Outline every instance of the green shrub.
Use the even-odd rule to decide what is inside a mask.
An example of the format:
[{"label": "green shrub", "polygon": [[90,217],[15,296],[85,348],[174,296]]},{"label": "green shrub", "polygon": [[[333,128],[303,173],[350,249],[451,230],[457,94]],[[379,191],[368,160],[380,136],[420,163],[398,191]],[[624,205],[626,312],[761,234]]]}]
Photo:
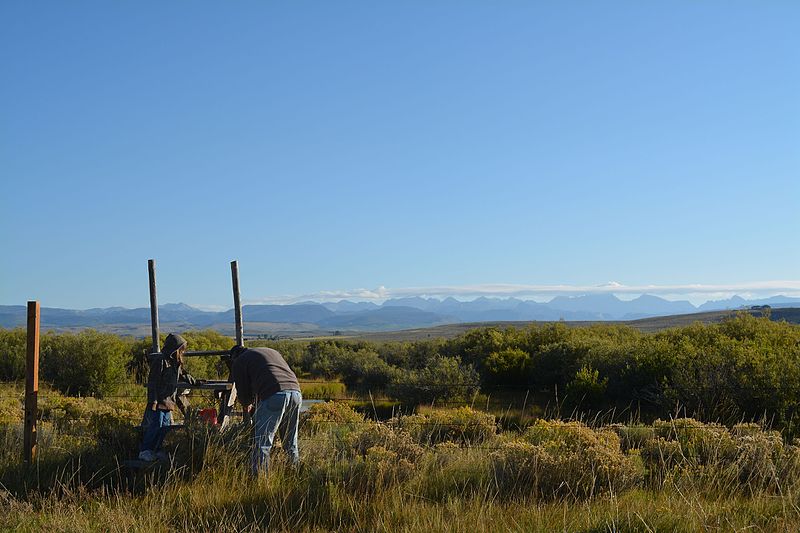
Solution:
[{"label": "green shrub", "polygon": [[76,334],[45,335],[42,339],[41,348],[41,377],[65,394],[100,395],[112,392],[114,388],[126,380],[125,367],[130,355],[130,344],[116,335],[103,333],[92,330],[86,330]]},{"label": "green shrub", "polygon": [[22,328],[17,328],[9,330],[0,328],[0,381],[25,380],[26,348],[26,330]]},{"label": "green shrub", "polygon": [[20,395],[19,399],[11,398],[0,398],[0,424],[6,424],[22,422],[23,418],[23,408],[24,396]]},{"label": "green shrub", "polygon": [[0,386],[0,424],[7,424],[21,422],[23,419],[23,409],[25,396],[24,393],[24,384],[5,384]]},{"label": "green shrub", "polygon": [[796,444],[792,444],[784,447],[783,453],[777,466],[777,476],[782,490],[787,491],[792,491],[796,492],[800,483],[800,447]]},{"label": "green shrub", "polygon": [[491,385],[506,387],[525,387],[528,382],[527,378],[531,358],[529,354],[522,350],[517,348],[509,348],[504,350],[493,352],[486,358],[483,364],[486,382]]},{"label": "green shrub", "polygon": [[479,376],[473,367],[460,364],[458,359],[449,357],[437,357],[425,368],[397,374],[387,391],[390,396],[408,405],[434,404],[438,401],[443,403],[464,401],[468,401],[479,392]]},{"label": "green shrub", "polygon": [[603,404],[608,382],[608,378],[600,379],[600,375],[599,370],[593,369],[588,365],[584,365],[581,369],[577,371],[573,380],[567,385],[566,389],[567,397],[571,404],[575,406],[581,405],[596,406]]},{"label": "green shrub", "polygon": [[339,398],[345,396],[347,392],[346,386],[342,383],[331,381],[322,381],[318,382],[302,382],[300,383],[302,395],[304,399],[322,399]]},{"label": "green shrub", "polygon": [[348,345],[337,341],[323,340],[325,341],[313,341],[309,343],[302,357],[301,364],[302,368],[313,376],[317,377],[332,378],[336,377],[337,373],[342,361],[353,351]]},{"label": "green shrub", "polygon": [[108,421],[117,420],[121,423],[132,424],[139,424],[142,418],[145,402],[120,398],[107,399],[103,400],[91,397],[76,398],[62,395],[54,391],[47,391],[39,400],[39,415],[42,420],[51,423],[60,431],[68,431],[80,434],[95,435],[100,426],[100,421],[104,420]]},{"label": "green shrub", "polygon": [[738,423],[733,426],[730,431],[734,437],[742,437],[748,435],[757,435],[762,433],[763,429],[761,425],[756,423]]},{"label": "green shrub", "polygon": [[[197,331],[188,331],[181,334],[187,341],[188,350],[195,351],[229,350],[235,343],[233,339],[213,330],[208,329]],[[187,357],[184,362],[188,372],[197,378],[210,379],[216,379],[227,378],[228,372],[227,366],[220,357]]]},{"label": "green shrub", "polygon": [[137,426],[133,425],[128,417],[122,417],[112,412],[105,413],[95,413],[91,415],[89,423],[92,432],[96,435],[97,444],[102,447],[106,447],[119,456],[135,456],[141,439],[141,435]]},{"label": "green shrub", "polygon": [[349,390],[364,392],[383,392],[396,376],[399,371],[380,358],[376,352],[365,350],[360,350],[346,354],[341,354],[335,365],[335,370]]},{"label": "green shrub", "polygon": [[430,453],[426,454],[418,465],[419,474],[415,479],[414,484],[409,488],[409,492],[444,503],[454,498],[462,498],[474,496],[485,497],[487,493],[491,493],[494,483],[490,469],[489,452],[483,448],[463,447],[452,442],[445,442],[434,445]]}]

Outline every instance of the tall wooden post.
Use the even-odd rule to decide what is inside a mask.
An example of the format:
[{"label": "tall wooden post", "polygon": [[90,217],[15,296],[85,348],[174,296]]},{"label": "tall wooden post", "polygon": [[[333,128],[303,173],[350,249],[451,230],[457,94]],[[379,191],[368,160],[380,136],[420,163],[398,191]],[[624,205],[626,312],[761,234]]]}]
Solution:
[{"label": "tall wooden post", "polygon": [[240,297],[238,267],[238,261],[235,260],[231,262],[231,268],[233,292],[234,304],[236,345],[244,345],[243,336],[243,330],[242,311]]},{"label": "tall wooden post", "polygon": [[152,343],[151,353],[156,353],[160,352],[159,325],[155,270],[155,260],[153,259],[148,260],[149,283],[150,301],[151,321]]},{"label": "tall wooden post", "polygon": [[[232,283],[234,303],[235,329],[236,345],[244,346],[242,310],[240,297],[238,267],[238,261],[234,260],[231,264]],[[229,419],[229,415],[233,409],[237,396],[236,388],[234,384],[229,391],[223,394],[220,400],[220,407],[218,415],[218,422],[222,428],[225,428]],[[247,420],[247,414],[244,419]]]},{"label": "tall wooden post", "polygon": [[29,301],[27,305],[27,342],[26,365],[26,382],[23,451],[24,462],[30,464],[36,459],[37,431],[36,425],[38,414],[38,384],[40,324],[40,305],[38,301]]}]

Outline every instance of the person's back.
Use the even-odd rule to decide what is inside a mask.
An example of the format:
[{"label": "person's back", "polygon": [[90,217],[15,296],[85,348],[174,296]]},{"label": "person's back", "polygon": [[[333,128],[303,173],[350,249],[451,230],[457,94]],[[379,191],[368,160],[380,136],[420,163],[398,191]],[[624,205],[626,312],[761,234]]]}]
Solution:
[{"label": "person's back", "polygon": [[243,405],[248,405],[269,397],[278,392],[294,390],[299,391],[300,387],[296,376],[280,353],[276,350],[269,348],[250,348],[243,351],[233,360],[231,370],[231,379],[235,382],[238,396]]}]

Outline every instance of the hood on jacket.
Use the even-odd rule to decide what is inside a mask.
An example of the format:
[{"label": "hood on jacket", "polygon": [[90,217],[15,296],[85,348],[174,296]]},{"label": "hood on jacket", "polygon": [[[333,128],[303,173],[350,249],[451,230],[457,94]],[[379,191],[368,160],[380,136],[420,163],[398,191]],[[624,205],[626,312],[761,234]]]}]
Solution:
[{"label": "hood on jacket", "polygon": [[186,340],[181,336],[177,334],[171,333],[165,339],[163,347],[161,351],[164,356],[169,357],[174,357],[175,352],[181,347],[188,344]]}]

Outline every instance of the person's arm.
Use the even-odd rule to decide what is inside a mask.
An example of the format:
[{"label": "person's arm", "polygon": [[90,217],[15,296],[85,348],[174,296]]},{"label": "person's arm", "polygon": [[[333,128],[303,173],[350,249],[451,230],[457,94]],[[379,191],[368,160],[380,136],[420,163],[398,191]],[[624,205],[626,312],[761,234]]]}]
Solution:
[{"label": "person's arm", "polygon": [[158,401],[157,394],[161,373],[162,360],[160,356],[154,356],[150,361],[150,366],[147,385],[147,402],[148,408],[154,408]]},{"label": "person's arm", "polygon": [[180,366],[179,381],[181,381],[193,385],[197,384],[198,380],[186,371],[184,366],[182,365]]},{"label": "person's arm", "polygon": [[253,401],[253,395],[248,377],[243,364],[236,364],[234,363],[231,370],[230,381],[234,383],[236,388],[237,397],[241,404],[246,409]]}]

